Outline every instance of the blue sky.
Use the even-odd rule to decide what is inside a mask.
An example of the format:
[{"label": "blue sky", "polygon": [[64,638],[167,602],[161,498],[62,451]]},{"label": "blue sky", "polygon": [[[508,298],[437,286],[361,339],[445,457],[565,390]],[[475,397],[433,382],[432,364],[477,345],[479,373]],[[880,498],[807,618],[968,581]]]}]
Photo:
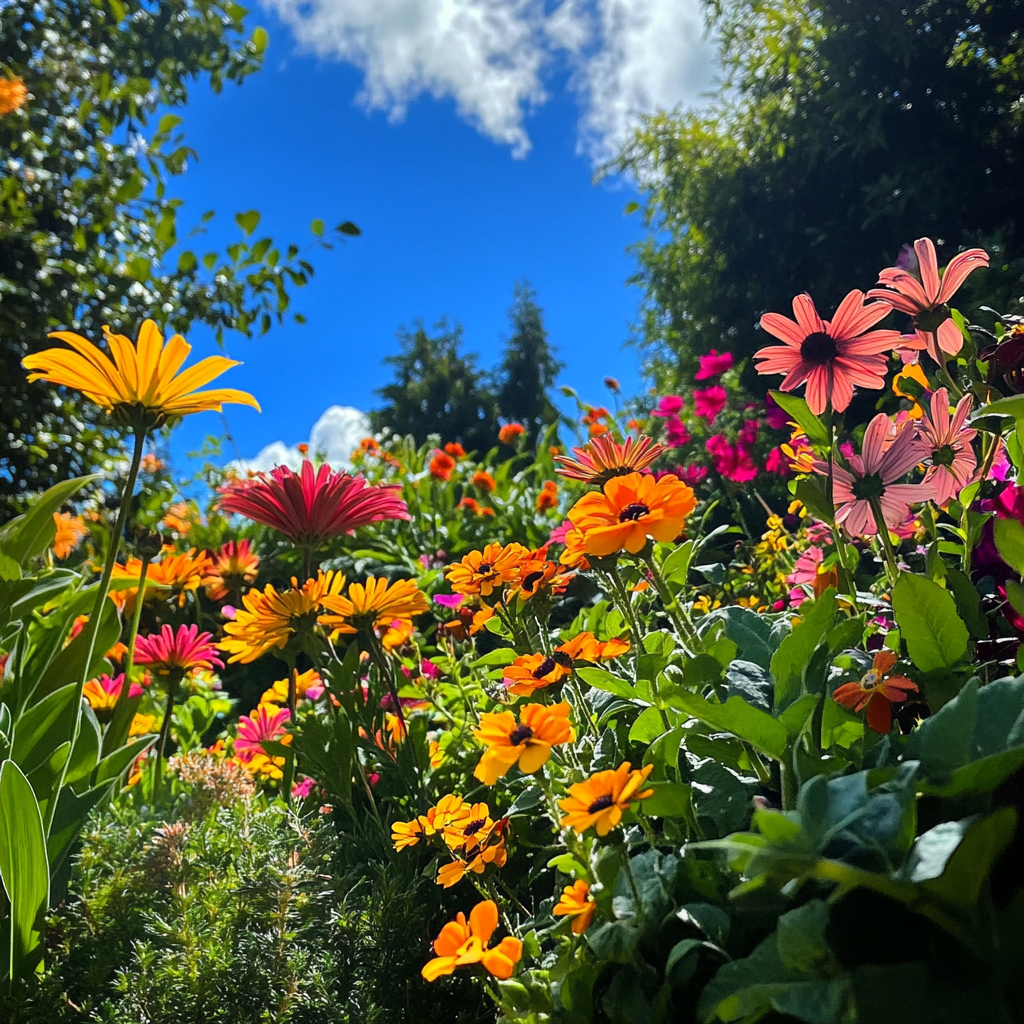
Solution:
[{"label": "blue sky", "polygon": [[[309,439],[313,425],[330,406],[374,407],[374,390],[390,378],[381,358],[397,350],[396,328],[421,318],[429,324],[446,314],[464,324],[466,345],[488,367],[498,359],[514,282],[527,276],[537,290],[547,329],[566,367],[560,380],[596,401],[606,400],[602,377],[614,374],[628,391],[640,386],[636,352],[624,347],[640,294],[625,283],[635,264],[625,249],[644,234],[640,217],[622,212],[634,193],[623,180],[591,184],[595,163],[612,150],[628,123],[621,106],[630,101],[594,79],[608,55],[595,35],[586,54],[543,50],[510,87],[509,61],[490,51],[479,55],[480,39],[446,23],[440,37],[428,16],[436,0],[418,0],[427,19],[395,39],[395,20],[379,22],[373,41],[373,17],[396,0],[322,0],[312,8],[281,7],[289,25],[267,10],[256,12],[272,37],[264,70],[218,96],[197,89],[184,113],[187,140],[200,156],[172,188],[187,204],[178,222],[191,223],[207,208],[219,211],[208,240],[221,245],[237,236],[233,213],[254,208],[264,215],[258,231],[281,241],[311,242],[310,221],[354,220],[364,233],[329,252],[311,253],[317,276],[294,296],[294,307],[309,319],[305,326],[287,324],[260,338],[228,337],[225,351],[243,362],[223,382],[253,392],[264,412],[228,407],[227,420],[239,454],[249,459],[274,441],[290,446]],[[188,419],[175,434],[173,453],[178,458],[224,428],[217,415]],[[660,5],[663,0],[600,0],[580,17],[602,14],[601,5]],[[212,338],[197,330],[189,339],[200,356],[217,350]],[[489,0],[488,16],[508,3],[520,19],[530,0]],[[485,50],[517,28],[505,25],[484,39]],[[649,70],[641,39],[635,45],[640,77]],[[410,45],[437,65],[425,71],[424,58],[410,59]],[[353,27],[361,46],[353,51],[344,34]],[[524,60],[520,38],[514,61]],[[682,54],[694,41],[679,39]]]}]

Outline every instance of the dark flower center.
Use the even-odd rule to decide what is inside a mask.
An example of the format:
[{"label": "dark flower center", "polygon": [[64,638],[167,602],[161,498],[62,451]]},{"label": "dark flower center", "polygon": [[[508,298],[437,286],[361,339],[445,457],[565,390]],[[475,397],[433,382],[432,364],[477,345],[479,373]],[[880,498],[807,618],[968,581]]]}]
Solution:
[{"label": "dark flower center", "polygon": [[546,657],[533,672],[533,677],[537,679],[541,679],[549,673],[555,668],[557,663],[553,657]]},{"label": "dark flower center", "polygon": [[516,746],[533,737],[533,732],[532,728],[526,725],[520,725],[509,734],[509,740],[511,745]]},{"label": "dark flower center", "polygon": [[470,836],[476,833],[485,823],[486,819],[478,819],[467,824],[463,831],[463,835]]},{"label": "dark flower center", "polygon": [[852,490],[855,497],[862,500],[879,498],[884,494],[885,486],[880,476],[876,474],[871,474],[862,478],[856,479],[852,486]]},{"label": "dark flower center", "polygon": [[952,445],[946,445],[932,452],[932,460],[935,465],[948,467],[952,465],[956,455],[956,451]]},{"label": "dark flower center", "polygon": [[597,798],[588,808],[588,813],[592,814],[608,808],[614,804],[613,797],[608,793]]},{"label": "dark flower center", "polygon": [[556,664],[564,668],[571,668],[574,662],[568,653],[556,650],[552,655],[551,658]]},{"label": "dark flower center", "polygon": [[634,503],[625,507],[621,512],[619,518],[620,522],[631,521],[636,521],[649,514],[650,510],[648,506],[640,503]]},{"label": "dark flower center", "polygon": [[544,574],[542,571],[538,571],[527,574],[523,579],[522,584],[522,589],[527,591],[532,590],[535,585],[543,578]]},{"label": "dark flower center", "polygon": [[948,305],[942,304],[920,313],[913,318],[915,328],[923,332],[935,332],[950,316],[950,310]]},{"label": "dark flower center", "polygon": [[482,562],[478,567],[478,573],[482,575],[489,574],[492,570],[491,564]]},{"label": "dark flower center", "polygon": [[837,356],[838,352],[833,338],[827,333],[822,331],[809,334],[801,344],[801,357],[803,361],[815,365],[824,365]]}]

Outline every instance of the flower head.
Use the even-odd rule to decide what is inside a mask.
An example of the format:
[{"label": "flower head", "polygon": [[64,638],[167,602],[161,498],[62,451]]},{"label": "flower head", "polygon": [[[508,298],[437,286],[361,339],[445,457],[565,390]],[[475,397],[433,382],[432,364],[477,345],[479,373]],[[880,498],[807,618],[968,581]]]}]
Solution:
[{"label": "flower head", "polygon": [[973,395],[967,394],[959,401],[951,417],[947,389],[941,388],[932,394],[927,415],[919,421],[918,438],[928,448],[931,463],[923,481],[935,489],[934,501],[940,506],[944,506],[972,481],[977,467],[977,460],[971,443],[978,432],[965,426],[973,405]]},{"label": "flower head", "polygon": [[350,533],[359,527],[386,520],[410,518],[405,502],[396,495],[399,488],[369,485],[363,477],[333,472],[327,463],[315,470],[311,461],[305,460],[298,474],[286,466],[278,466],[269,474],[257,473],[253,479],[233,481],[221,490],[220,509],[236,513],[277,530],[298,545],[317,547],[329,538]]},{"label": "flower head", "polygon": [[250,543],[247,538],[237,542],[233,540],[226,542],[214,556],[202,581],[209,598],[214,601],[222,601],[252,584],[256,580],[260,561],[259,556],[250,550]]},{"label": "flower head", "polygon": [[554,481],[546,480],[536,500],[536,507],[539,512],[544,512],[558,507],[558,484]]},{"label": "flower head", "polygon": [[437,956],[423,967],[422,975],[429,982],[450,974],[458,967],[480,963],[488,973],[500,979],[510,978],[516,964],[522,957],[522,944],[517,938],[505,937],[494,949],[488,946],[498,923],[497,905],[489,899],[476,905],[471,912],[468,923],[462,911],[455,920],[446,924],[432,945]]},{"label": "flower head", "polygon": [[141,327],[136,347],[127,337],[103,329],[113,360],[89,340],[71,332],[56,332],[48,335],[68,344],[70,348],[54,347],[25,357],[21,364],[30,371],[28,381],[41,380],[80,391],[119,420],[141,430],[147,430],[183,416],[207,410],[220,411],[225,403],[244,404],[259,410],[259,405],[251,395],[234,389],[196,390],[240,363],[221,356],[211,356],[178,374],[192,348],[180,335],[174,334],[165,345],[163,337],[153,320],[145,320]]},{"label": "flower head", "polygon": [[734,364],[734,360],[732,354],[728,352],[720,353],[715,349],[711,349],[708,354],[699,357],[699,367],[694,380],[701,381],[718,376],[732,368]]},{"label": "flower head", "polygon": [[606,556],[622,550],[637,553],[643,548],[649,537],[662,542],[673,541],[682,530],[686,518],[697,505],[692,489],[670,474],[655,481],[653,477],[634,473],[627,476],[614,477],[605,483],[605,491],[585,494],[568,513],[568,518],[583,537],[583,550],[587,555]]},{"label": "flower head", "polygon": [[532,696],[535,691],[560,683],[570,675],[577,662],[595,662],[611,660],[620,656],[631,648],[628,641],[617,639],[598,641],[592,632],[582,632],[575,637],[555,647],[551,655],[537,654],[520,655],[506,668],[503,681],[509,693],[518,696]]},{"label": "flower head", "polygon": [[892,307],[913,317],[915,332],[913,339],[906,347],[927,350],[936,362],[945,364],[946,354],[954,355],[960,351],[964,338],[950,315],[948,302],[973,270],[990,265],[988,254],[980,248],[973,248],[954,256],[940,276],[934,244],[929,238],[915,240],[913,249],[905,248],[898,266],[880,271],[878,286],[868,292],[868,297],[885,299]]},{"label": "flower head", "polygon": [[918,686],[906,677],[889,675],[899,656],[891,650],[883,650],[874,655],[872,667],[860,681],[845,684],[834,691],[833,698],[836,702],[855,711],[867,710],[867,722],[870,728],[879,733],[888,734],[892,725],[892,704],[904,701],[908,692],[918,692]]},{"label": "flower head", "polygon": [[0,116],[5,116],[21,108],[27,99],[28,93],[22,78],[17,76],[10,78],[0,78]]},{"label": "flower head", "polygon": [[53,519],[56,531],[52,547],[55,556],[59,559],[64,560],[77,548],[81,541],[87,534],[88,530],[81,518],[65,513],[53,513]]},{"label": "flower head", "polygon": [[522,424],[515,422],[511,422],[500,427],[499,432],[499,441],[503,444],[510,445],[515,445],[520,437],[525,433],[525,428]]},{"label": "flower head", "polygon": [[456,465],[456,460],[450,455],[442,451],[436,451],[430,461],[429,466],[429,475],[434,478],[446,482],[450,480],[452,472]]},{"label": "flower head", "polygon": [[263,774],[274,779],[282,779],[284,758],[269,754],[262,745],[266,740],[288,745],[292,742],[292,736],[286,730],[285,723],[289,720],[290,714],[287,708],[280,708],[272,704],[261,704],[251,714],[240,718],[234,748],[237,762],[253,775]]},{"label": "flower head", "polygon": [[407,622],[429,610],[429,603],[425,595],[419,590],[415,580],[401,580],[391,583],[386,579],[369,576],[365,584],[351,583],[346,597],[334,594],[323,597],[323,607],[328,612],[320,617],[320,623],[341,633],[354,634],[361,628],[382,627],[386,629],[393,628],[394,621]]},{"label": "flower head", "polygon": [[471,478],[472,485],[485,493],[490,493],[494,491],[497,485],[495,479],[489,472],[482,470],[478,470]]},{"label": "flower head", "polygon": [[552,747],[572,741],[574,734],[569,719],[570,705],[564,702],[555,705],[529,704],[522,709],[518,723],[511,711],[483,714],[474,736],[488,747],[477,766],[474,776],[486,785],[493,785],[517,762],[521,773],[531,774],[539,770],[549,759]]},{"label": "flower head", "polygon": [[571,920],[571,929],[574,934],[583,934],[589,926],[596,909],[596,903],[590,895],[590,885],[584,880],[578,880],[571,885],[565,887],[562,895],[552,912],[554,916],[568,916]]},{"label": "flower head", "polygon": [[455,460],[465,457],[466,453],[464,447],[458,442],[450,442],[444,445],[444,452]]},{"label": "flower head", "polygon": [[667,448],[646,436],[628,437],[622,445],[608,435],[590,440],[587,445],[573,449],[573,457],[557,456],[554,460],[558,465],[557,472],[562,476],[595,485],[602,486],[613,477],[636,473],[650,466]]},{"label": "flower head", "polygon": [[704,419],[711,425],[727,404],[727,392],[721,385],[715,385],[705,389],[698,389],[693,391],[694,403],[694,411],[697,416]]},{"label": "flower head", "polygon": [[[123,672],[114,677],[104,674],[97,678],[88,681],[83,688],[83,695],[93,710],[99,712],[113,711],[119,698],[124,679]],[[133,681],[129,686],[128,697],[133,698],[143,695],[143,686]]]},{"label": "flower head", "polygon": [[[171,596],[180,608],[184,607],[189,595],[198,590],[211,566],[211,560],[205,552],[197,553],[194,548],[179,554],[167,548],[159,559],[150,563],[147,571],[144,600],[149,602],[159,596]],[[115,564],[112,576],[112,580],[140,580],[142,560],[130,557],[124,565]],[[133,606],[138,593],[138,587],[121,589],[111,592],[111,598],[120,606],[130,610]]]},{"label": "flower head", "polygon": [[291,679],[287,678],[275,681],[263,694],[260,699],[261,704],[268,703],[278,705],[285,705],[288,700],[290,682],[294,679],[296,700],[307,699],[314,702],[326,691],[321,677],[314,668],[300,673],[297,669],[293,669]]},{"label": "flower head", "polygon": [[490,543],[481,551],[471,551],[459,562],[455,563],[446,569],[445,574],[453,590],[459,594],[479,594],[485,598],[503,585],[513,585],[519,582],[522,564],[531,554],[522,544],[514,543],[503,546],[496,543]]},{"label": "flower head", "polygon": [[217,648],[210,633],[200,633],[197,625],[179,626],[176,633],[169,624],[164,624],[159,634],[137,637],[135,655],[135,663],[151,665],[159,675],[168,675],[174,672],[188,673],[200,669],[211,670],[215,667],[223,668],[224,664],[217,655]]},{"label": "flower head", "polygon": [[631,770],[630,762],[623,762],[617,769],[598,772],[585,781],[571,785],[568,798],[559,801],[559,805],[566,813],[560,822],[563,828],[573,827],[580,834],[595,826],[598,835],[603,837],[620,823],[623,812],[634,802],[640,801],[653,794],[653,790],[640,790],[653,768],[651,763],[639,770]]},{"label": "flower head", "polygon": [[844,411],[852,399],[854,385],[877,390],[883,386],[887,363],[884,353],[899,345],[899,333],[893,330],[870,330],[893,308],[888,301],[865,302],[862,291],[852,290],[843,300],[831,322],[820,318],[809,295],[801,294],[793,299],[795,321],[774,312],[761,316],[760,327],[785,343],[761,348],[754,356],[760,374],[787,374],[779,389],[789,392],[805,382],[807,403],[813,414],[821,414],[829,402],[836,411]]}]

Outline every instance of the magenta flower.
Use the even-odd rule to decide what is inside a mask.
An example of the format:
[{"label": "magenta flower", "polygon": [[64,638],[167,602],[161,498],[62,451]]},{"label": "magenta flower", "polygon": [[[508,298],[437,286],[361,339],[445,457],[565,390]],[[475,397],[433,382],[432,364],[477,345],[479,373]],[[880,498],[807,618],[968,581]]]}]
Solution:
[{"label": "magenta flower", "polygon": [[954,355],[960,351],[963,343],[961,332],[951,318],[948,303],[970,273],[989,264],[988,254],[980,248],[973,248],[959,254],[952,259],[940,276],[934,244],[927,237],[916,241],[912,250],[905,246],[896,266],[881,271],[877,287],[868,292],[868,298],[880,298],[913,318],[916,334],[913,340],[903,339],[905,346],[916,349],[926,349],[936,362],[944,364],[945,354]]},{"label": "magenta flower", "polygon": [[716,377],[732,368],[734,364],[732,353],[718,353],[717,349],[712,349],[708,354],[700,357],[699,361],[700,365],[698,371],[695,375],[695,380],[700,381]]},{"label": "magenta flower", "polygon": [[719,413],[725,408],[727,401],[727,394],[724,388],[719,385],[715,385],[706,389],[698,389],[693,392],[695,414],[712,424]]},{"label": "magenta flower", "polygon": [[260,704],[254,712],[239,719],[237,734],[234,743],[234,752],[243,761],[247,761],[257,754],[267,754],[261,743],[266,741],[290,742],[285,725],[291,715],[287,708],[278,708],[272,704]]},{"label": "magenta flower", "polygon": [[176,633],[169,624],[164,624],[159,634],[137,637],[134,660],[138,664],[150,664],[159,675],[167,675],[174,671],[185,673],[200,669],[224,668],[223,662],[217,657],[218,651],[209,632],[199,633],[198,626],[179,626]]},{"label": "magenta flower", "polygon": [[679,478],[690,487],[695,488],[706,479],[708,471],[707,467],[699,464],[690,464],[678,470],[677,474]]},{"label": "magenta flower", "polygon": [[788,427],[789,415],[775,401],[770,394],[765,399],[766,419],[769,427],[774,430],[780,430]]},{"label": "magenta flower", "polygon": [[302,800],[308,797],[316,782],[310,777],[306,776],[293,785],[291,793],[293,800]]},{"label": "magenta flower", "polygon": [[813,585],[818,575],[819,566],[824,562],[825,554],[823,548],[818,546],[812,546],[807,549],[797,558],[792,571],[786,578],[791,587],[789,595],[791,605],[797,608],[808,596],[804,588],[805,585]]},{"label": "magenta flower", "polygon": [[790,474],[790,469],[789,460],[782,451],[780,447],[775,447],[769,453],[766,460],[765,468],[766,472],[784,476]]},{"label": "magenta flower", "polygon": [[925,417],[918,423],[918,438],[930,451],[931,463],[923,482],[932,485],[936,492],[934,499],[939,506],[944,506],[972,481],[977,468],[977,460],[971,443],[978,432],[965,426],[973,405],[973,397],[969,394],[962,398],[951,417],[947,389],[941,387],[933,393]]},{"label": "magenta flower", "polygon": [[682,409],[684,404],[684,400],[681,396],[671,395],[662,397],[655,409],[651,410],[651,415],[658,417],[670,417],[677,416]]},{"label": "magenta flower", "polygon": [[278,466],[270,474],[258,473],[253,479],[233,481],[220,490],[222,511],[236,513],[275,529],[300,546],[317,547],[329,538],[351,533],[358,527],[389,519],[411,519],[405,502],[396,495],[399,488],[369,485],[363,477],[333,472],[328,464],[322,464],[316,471],[310,461],[304,460],[299,474],[284,466]]},{"label": "magenta flower", "polygon": [[439,594],[433,596],[433,601],[445,608],[450,609],[454,609],[460,606],[463,600],[463,595],[455,594]]},{"label": "magenta flower", "polygon": [[681,447],[687,444],[690,440],[690,435],[687,426],[677,416],[668,416],[665,423],[667,444],[671,448]]},{"label": "magenta flower", "polygon": [[833,466],[833,494],[836,505],[835,523],[842,524],[851,537],[867,537],[878,533],[872,505],[877,505],[885,525],[895,528],[903,525],[910,513],[910,504],[934,498],[935,490],[930,484],[900,484],[896,482],[929,454],[926,446],[919,441],[910,427],[900,430],[892,442],[888,442],[892,424],[888,416],[881,412],[872,419],[865,432],[861,455],[851,453],[847,458],[850,470],[837,465]]}]

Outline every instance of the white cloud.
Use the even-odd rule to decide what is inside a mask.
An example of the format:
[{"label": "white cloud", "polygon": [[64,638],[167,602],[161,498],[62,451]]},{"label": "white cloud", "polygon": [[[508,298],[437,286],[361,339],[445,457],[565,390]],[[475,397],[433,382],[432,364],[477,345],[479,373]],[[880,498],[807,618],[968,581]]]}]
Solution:
[{"label": "white cloud", "polygon": [[[352,407],[335,405],[328,408],[313,426],[308,443],[310,454],[322,455],[333,468],[346,468],[349,464],[349,458],[353,450],[369,432],[369,422],[361,411]],[[287,465],[297,470],[303,459],[296,446],[288,446],[282,441],[275,441],[265,446],[254,458],[242,460],[242,469],[267,472],[278,465]]]},{"label": "white cloud", "polygon": [[359,101],[368,108],[386,110],[393,119],[402,119],[409,104],[421,95],[454,100],[458,114],[487,136],[511,147],[514,156],[524,156],[531,148],[525,118],[549,98],[545,84],[560,67],[572,69],[572,85],[581,103],[580,148],[596,160],[607,159],[625,138],[637,114],[696,100],[710,82],[711,46],[702,39],[702,0],[563,0],[552,8],[552,0],[263,0],[290,25],[301,47],[322,57],[353,63],[365,73]]}]

